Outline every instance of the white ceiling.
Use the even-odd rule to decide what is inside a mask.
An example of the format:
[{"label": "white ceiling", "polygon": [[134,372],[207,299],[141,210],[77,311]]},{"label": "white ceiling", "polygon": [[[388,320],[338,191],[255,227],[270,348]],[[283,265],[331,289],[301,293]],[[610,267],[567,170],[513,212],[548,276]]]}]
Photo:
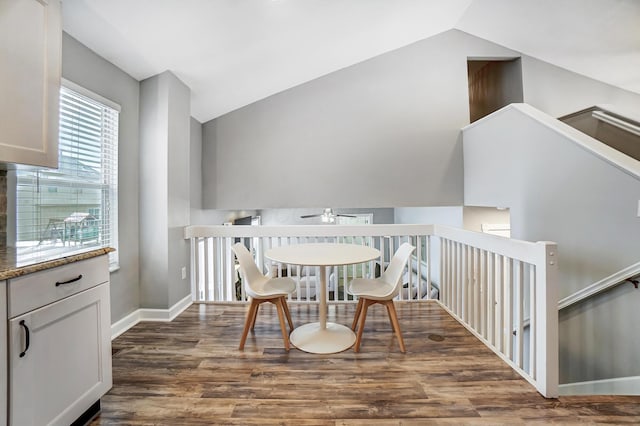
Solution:
[{"label": "white ceiling", "polygon": [[640,87],[640,1],[632,0],[227,0],[63,0],[63,29],[97,53],[139,80],[170,70],[192,89],[191,114],[203,122],[271,95],[380,54],[454,28],[459,29],[537,58],[637,93]]}]

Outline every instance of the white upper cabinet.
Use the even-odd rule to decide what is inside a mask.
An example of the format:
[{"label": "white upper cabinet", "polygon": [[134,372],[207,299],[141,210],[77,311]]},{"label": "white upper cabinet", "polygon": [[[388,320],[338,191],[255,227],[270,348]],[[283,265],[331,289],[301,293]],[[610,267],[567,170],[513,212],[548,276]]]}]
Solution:
[{"label": "white upper cabinet", "polygon": [[58,159],[58,128],[59,94],[61,71],[61,13],[59,0],[0,0],[0,162],[25,164],[49,167],[57,167]]}]

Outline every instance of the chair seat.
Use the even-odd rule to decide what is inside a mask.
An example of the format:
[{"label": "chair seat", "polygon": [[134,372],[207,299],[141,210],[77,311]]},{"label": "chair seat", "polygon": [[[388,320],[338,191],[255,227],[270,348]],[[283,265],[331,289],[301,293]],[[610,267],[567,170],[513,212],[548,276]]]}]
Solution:
[{"label": "chair seat", "polygon": [[276,297],[286,296],[294,291],[296,287],[295,281],[293,279],[286,277],[281,277],[275,278],[266,279],[264,282],[255,284],[255,288],[251,289],[247,289],[250,296],[257,299],[270,299]]},{"label": "chair seat", "polygon": [[388,300],[392,298],[394,286],[379,279],[354,278],[351,282],[348,288],[348,292],[352,295],[373,300]]}]

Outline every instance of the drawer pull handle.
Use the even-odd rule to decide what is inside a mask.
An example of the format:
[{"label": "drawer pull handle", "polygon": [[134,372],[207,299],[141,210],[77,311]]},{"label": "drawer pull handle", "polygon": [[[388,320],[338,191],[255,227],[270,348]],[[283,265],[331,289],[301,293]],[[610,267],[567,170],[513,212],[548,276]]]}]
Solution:
[{"label": "drawer pull handle", "polygon": [[24,357],[30,345],[30,334],[29,329],[25,323],[25,320],[21,320],[19,324],[19,325],[23,327],[25,331],[25,349],[19,355],[20,358]]},{"label": "drawer pull handle", "polygon": [[61,285],[68,284],[75,282],[80,280],[83,276],[81,273],[78,277],[65,281],[60,282],[56,282],[55,285],[56,287]]}]

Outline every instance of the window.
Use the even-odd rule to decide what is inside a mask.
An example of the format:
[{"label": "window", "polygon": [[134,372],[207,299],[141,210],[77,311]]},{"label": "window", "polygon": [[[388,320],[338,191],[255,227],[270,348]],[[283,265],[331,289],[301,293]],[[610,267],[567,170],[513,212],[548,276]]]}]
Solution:
[{"label": "window", "polygon": [[[25,260],[35,256],[54,256],[81,249],[108,246],[117,248],[118,242],[118,197],[117,184],[118,130],[119,106],[72,83],[64,81],[60,94],[59,169],[20,170],[16,172],[16,243],[19,260]],[[118,251],[110,253],[110,266],[112,270],[118,267]]]}]

